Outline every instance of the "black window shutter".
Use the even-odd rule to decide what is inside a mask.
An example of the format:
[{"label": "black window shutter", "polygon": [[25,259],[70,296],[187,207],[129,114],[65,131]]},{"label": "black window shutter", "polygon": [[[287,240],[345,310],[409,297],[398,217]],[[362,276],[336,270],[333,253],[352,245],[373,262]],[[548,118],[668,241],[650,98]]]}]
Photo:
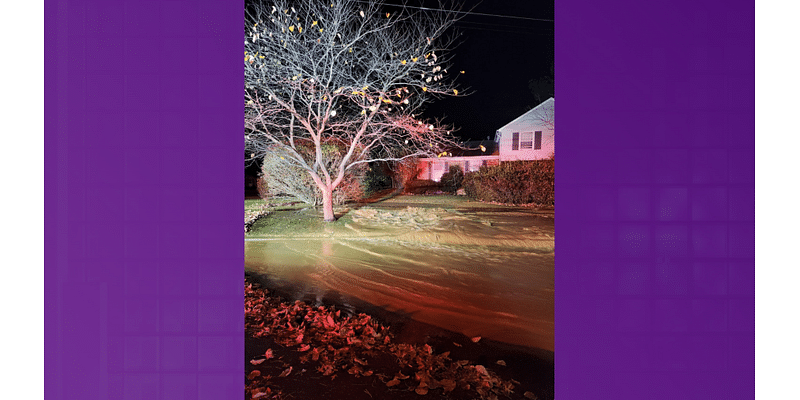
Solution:
[{"label": "black window shutter", "polygon": [[512,135],[512,150],[519,150],[519,132],[514,132]]},{"label": "black window shutter", "polygon": [[542,131],[537,131],[535,132],[534,145],[534,149],[541,149],[542,133]]}]

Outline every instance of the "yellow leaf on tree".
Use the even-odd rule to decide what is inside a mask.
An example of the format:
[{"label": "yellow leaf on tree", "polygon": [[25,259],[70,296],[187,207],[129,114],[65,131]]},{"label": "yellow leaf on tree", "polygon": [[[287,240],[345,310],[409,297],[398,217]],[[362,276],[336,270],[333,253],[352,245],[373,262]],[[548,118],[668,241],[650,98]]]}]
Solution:
[{"label": "yellow leaf on tree", "polygon": [[458,95],[458,90],[457,89],[453,89],[454,94],[457,95]]},{"label": "yellow leaf on tree", "polygon": [[402,60],[401,63],[401,64],[405,65],[407,63],[406,60]]},{"label": "yellow leaf on tree", "polygon": [[422,89],[425,93],[427,91],[427,87],[424,87],[423,85]]},{"label": "yellow leaf on tree", "polygon": [[316,26],[318,23],[318,21],[313,21],[312,24],[312,26]]},{"label": "yellow leaf on tree", "polygon": [[414,62],[415,62],[419,59],[417,57],[413,57],[412,60]]},{"label": "yellow leaf on tree", "polygon": [[302,27],[300,26],[298,26],[298,32],[301,33],[302,33]]},{"label": "yellow leaf on tree", "polygon": [[353,49],[351,48],[350,47],[349,52],[352,53]]},{"label": "yellow leaf on tree", "polygon": [[323,32],[323,28],[321,28],[320,27],[319,32]]},{"label": "yellow leaf on tree", "polygon": [[388,17],[389,19],[390,13],[387,12],[386,15],[387,19]]},{"label": "yellow leaf on tree", "polygon": [[294,26],[290,26],[289,29],[292,33],[294,30]]}]

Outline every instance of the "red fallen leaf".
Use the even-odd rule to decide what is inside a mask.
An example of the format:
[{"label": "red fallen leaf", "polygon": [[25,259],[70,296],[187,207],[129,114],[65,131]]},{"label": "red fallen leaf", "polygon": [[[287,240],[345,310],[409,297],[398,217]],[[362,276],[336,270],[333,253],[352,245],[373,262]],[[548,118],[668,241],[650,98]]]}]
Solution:
[{"label": "red fallen leaf", "polygon": [[531,392],[527,391],[524,393],[524,397],[528,398],[529,399],[537,399],[537,396]]},{"label": "red fallen leaf", "polygon": [[254,359],[249,362],[253,365],[258,365],[264,362],[266,360],[264,359]]},{"label": "red fallen leaf", "polygon": [[428,354],[432,354],[433,351],[431,347],[427,344],[426,343],[423,347],[423,348]]},{"label": "red fallen leaf", "polygon": [[479,365],[474,366],[474,367],[476,371],[483,375],[489,375],[488,372],[484,366],[480,365]]},{"label": "red fallen leaf", "polygon": [[328,315],[324,322],[324,326],[327,328],[331,328],[335,327],[335,325],[332,317],[330,316],[332,315]]},{"label": "red fallen leaf", "polygon": [[318,371],[319,371],[325,376],[327,376],[333,374],[334,370],[333,366],[328,364],[318,367]]},{"label": "red fallen leaf", "polygon": [[258,392],[260,393],[253,394],[252,398],[255,399],[262,397],[267,395],[267,393],[263,392]]},{"label": "red fallen leaf", "polygon": [[270,359],[273,358],[273,353],[271,349],[267,349],[265,353],[265,355],[266,359]]},{"label": "red fallen leaf", "polygon": [[476,343],[480,341],[481,339],[481,337],[480,336],[476,336],[476,337],[471,338],[472,342]]},{"label": "red fallen leaf", "polygon": [[445,358],[449,356],[450,352],[451,351],[447,351],[443,353],[440,356],[440,357]]},{"label": "red fallen leaf", "polygon": [[439,382],[443,388],[445,393],[447,393],[454,390],[455,389],[457,385],[455,380],[449,379],[445,379]]},{"label": "red fallen leaf", "polygon": [[428,387],[420,385],[415,391],[417,394],[422,395],[426,395],[428,392]]},{"label": "red fallen leaf", "polygon": [[395,375],[395,379],[399,379],[404,380],[409,378],[410,376],[405,375],[400,372]]},{"label": "red fallen leaf", "polygon": [[299,348],[299,351],[302,352],[308,351],[310,348],[310,346],[306,344],[302,344]]},{"label": "red fallen leaf", "polygon": [[247,377],[251,380],[261,375],[261,371],[257,370],[253,370]]},{"label": "red fallen leaf", "polygon": [[364,376],[369,376],[373,375],[374,372],[372,370],[368,370],[363,373]]},{"label": "red fallen leaf", "polygon": [[355,356],[353,362],[363,365],[367,365],[367,362],[356,357]]},{"label": "red fallen leaf", "polygon": [[499,360],[495,363],[502,366],[506,366],[506,364],[504,360]]},{"label": "red fallen leaf", "polygon": [[462,347],[462,345],[458,343],[454,342],[452,343],[457,347]]},{"label": "red fallen leaf", "polygon": [[293,367],[291,365],[290,367],[283,371],[279,376],[280,377],[284,377],[288,376],[291,372]]},{"label": "red fallen leaf", "polygon": [[396,378],[388,382],[387,382],[386,386],[389,387],[395,386],[399,384],[401,382]]}]

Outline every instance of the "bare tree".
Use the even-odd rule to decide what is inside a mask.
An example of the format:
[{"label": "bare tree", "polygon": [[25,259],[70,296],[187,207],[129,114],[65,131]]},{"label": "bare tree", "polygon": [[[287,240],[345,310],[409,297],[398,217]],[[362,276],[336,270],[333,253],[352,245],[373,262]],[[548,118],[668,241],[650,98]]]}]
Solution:
[{"label": "bare tree", "polygon": [[546,127],[554,131],[555,119],[554,102],[547,102],[548,99],[543,102],[538,107],[531,117],[535,121],[539,122]]},{"label": "bare tree", "polygon": [[[382,1],[363,2],[352,0],[277,0],[248,7],[245,23],[245,138],[250,157],[255,160],[277,146],[285,151],[286,162],[300,167],[308,173],[322,193],[324,220],[333,222],[332,192],[356,165],[377,161],[394,161],[412,157],[431,155],[457,144],[448,128],[435,121],[422,121],[419,116],[422,106],[433,99],[446,95],[460,95],[454,83],[459,71],[448,72],[450,58],[447,53],[454,45],[454,36],[445,36],[457,18],[458,10],[441,4],[439,8],[446,11],[416,10],[403,6],[385,6]],[[333,144],[343,149],[335,163],[322,150],[325,144]],[[303,146],[312,146],[311,156],[304,156]]]}]

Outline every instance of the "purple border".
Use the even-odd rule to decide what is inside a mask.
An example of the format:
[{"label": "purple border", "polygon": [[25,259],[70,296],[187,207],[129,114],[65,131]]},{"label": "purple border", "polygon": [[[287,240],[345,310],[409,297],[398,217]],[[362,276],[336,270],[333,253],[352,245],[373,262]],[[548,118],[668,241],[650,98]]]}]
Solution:
[{"label": "purple border", "polygon": [[752,2],[709,0],[673,3],[617,3],[570,0],[556,3],[556,75],[559,104],[556,240],[556,395],[558,399],[709,399],[748,399],[754,396],[754,6]]},{"label": "purple border", "polygon": [[45,393],[47,399],[222,399],[242,397],[244,372],[243,331],[242,130],[242,2],[190,1],[46,1],[45,37],[46,63],[45,236]]},{"label": "purple border", "polygon": [[[45,11],[45,394],[47,399],[216,399],[241,397],[243,384],[241,174],[241,37],[242,4],[215,1],[129,2],[47,0]],[[753,398],[754,394],[754,3],[722,1],[616,4],[571,0],[557,3],[556,18],[559,136],[556,301],[556,392],[559,399]]]}]

